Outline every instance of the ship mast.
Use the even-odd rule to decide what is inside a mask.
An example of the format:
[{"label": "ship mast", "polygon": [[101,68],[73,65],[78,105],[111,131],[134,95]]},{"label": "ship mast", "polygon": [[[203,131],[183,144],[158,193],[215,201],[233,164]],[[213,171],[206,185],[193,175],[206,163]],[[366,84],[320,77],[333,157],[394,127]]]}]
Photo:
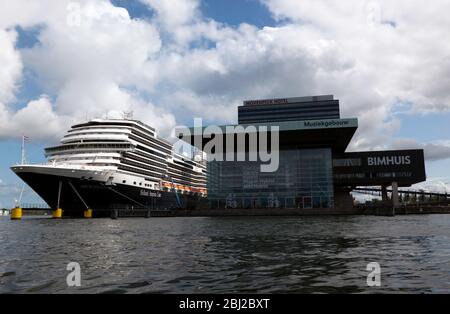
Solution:
[{"label": "ship mast", "polygon": [[[21,165],[23,165],[26,163],[25,146],[25,141],[29,139],[28,137],[23,134],[22,134],[21,153]],[[22,201],[22,199],[25,187],[25,182],[24,182],[18,199],[16,199],[16,207],[19,207]]]},{"label": "ship mast", "polygon": [[23,166],[26,162],[25,151],[25,141],[28,140],[28,137],[24,135],[22,135],[22,139],[21,152],[21,163]]}]

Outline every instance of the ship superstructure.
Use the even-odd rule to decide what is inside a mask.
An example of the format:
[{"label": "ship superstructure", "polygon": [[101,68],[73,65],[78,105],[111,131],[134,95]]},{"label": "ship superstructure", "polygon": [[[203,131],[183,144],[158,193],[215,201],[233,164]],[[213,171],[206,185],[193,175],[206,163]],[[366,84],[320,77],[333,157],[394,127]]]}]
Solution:
[{"label": "ship superstructure", "polygon": [[206,163],[200,158],[192,159],[174,152],[170,143],[158,136],[155,129],[137,120],[96,119],[85,123],[74,125],[61,140],[59,145],[46,148],[45,153],[49,163],[42,165],[19,165],[12,167],[13,171],[29,185],[53,208],[62,207],[66,214],[75,215],[88,207],[94,211],[105,212],[115,206],[136,206],[162,209],[195,207],[195,200],[206,197]]}]

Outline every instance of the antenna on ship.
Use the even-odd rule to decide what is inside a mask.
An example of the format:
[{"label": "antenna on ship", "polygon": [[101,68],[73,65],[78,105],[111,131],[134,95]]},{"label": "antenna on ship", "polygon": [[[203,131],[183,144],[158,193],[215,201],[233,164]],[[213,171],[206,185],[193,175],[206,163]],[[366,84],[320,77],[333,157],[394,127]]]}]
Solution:
[{"label": "antenna on ship", "polygon": [[[24,165],[26,162],[25,146],[25,142],[29,141],[30,138],[27,136],[23,134],[22,134],[21,153],[21,165]],[[18,199],[15,200],[16,209],[18,206],[19,208],[22,201],[22,199],[25,187],[25,183],[23,183],[21,191]]]},{"label": "antenna on ship", "polygon": [[132,120],[133,118],[133,116],[134,112],[132,111],[124,111],[123,114],[123,119],[126,120]]},{"label": "antenna on ship", "polygon": [[28,136],[24,135],[22,135],[21,153],[21,163],[23,166],[26,162],[25,147],[25,143],[27,140],[28,142],[30,138]]}]

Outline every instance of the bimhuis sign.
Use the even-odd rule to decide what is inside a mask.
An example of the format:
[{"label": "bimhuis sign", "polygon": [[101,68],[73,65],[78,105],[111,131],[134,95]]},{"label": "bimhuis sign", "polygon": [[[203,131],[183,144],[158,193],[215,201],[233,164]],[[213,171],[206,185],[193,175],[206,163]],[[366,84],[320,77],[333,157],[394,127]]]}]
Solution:
[{"label": "bimhuis sign", "polygon": [[391,180],[399,181],[406,185],[424,181],[426,178],[423,150],[400,150],[396,151],[383,151],[361,152],[356,152],[333,155],[333,171],[335,179],[342,181],[349,181],[346,183],[357,183],[362,185],[366,185],[371,183],[375,184]]},{"label": "bimhuis sign", "polygon": [[411,165],[411,156],[409,155],[403,155],[401,156],[383,156],[371,157],[367,157],[367,165],[370,166],[386,166],[407,165]]}]

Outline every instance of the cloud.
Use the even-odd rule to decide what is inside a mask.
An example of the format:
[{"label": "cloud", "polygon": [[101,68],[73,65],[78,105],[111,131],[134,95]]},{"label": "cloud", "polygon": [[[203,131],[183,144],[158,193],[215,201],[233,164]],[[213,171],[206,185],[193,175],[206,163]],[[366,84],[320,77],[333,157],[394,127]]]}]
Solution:
[{"label": "cloud", "polygon": [[6,131],[13,134],[24,134],[35,139],[43,139],[52,138],[56,141],[59,136],[59,131],[64,127],[64,123],[67,118],[63,119],[54,112],[50,100],[47,96],[43,95],[40,99],[28,102],[27,106],[14,113],[10,118],[10,126]]},{"label": "cloud", "polygon": [[450,157],[450,143],[428,143],[424,145],[425,152],[425,156],[427,160],[436,160],[449,159]]},{"label": "cloud", "polygon": [[366,81],[368,91],[375,90],[393,100],[405,101],[413,103],[413,108],[416,112],[450,110],[450,97],[446,88],[449,84],[449,60],[450,46],[441,42],[450,26],[450,22],[442,12],[449,12],[450,2],[443,0],[438,0],[425,4],[420,1],[389,1],[385,0],[375,1],[364,1],[352,0],[341,2],[326,0],[321,1],[263,0],[277,19],[287,19],[290,23],[299,24],[319,30],[322,38],[332,38],[354,61],[357,72],[369,74]]},{"label": "cloud", "polygon": [[407,139],[404,138],[400,139],[395,139],[390,146],[390,148],[395,149],[416,149],[414,148],[420,149],[424,149],[425,159],[429,161],[435,161],[439,160],[450,159],[450,141],[435,141],[427,143],[421,143],[413,139]]},{"label": "cloud", "polygon": [[143,3],[147,5],[151,8],[157,12],[159,22],[164,25],[167,29],[172,29],[191,24],[194,20],[200,16],[199,8],[200,2],[199,0],[139,0]]},{"label": "cloud", "polygon": [[23,66],[19,52],[14,47],[17,37],[17,33],[14,31],[8,31],[0,29],[0,52],[1,50],[0,59],[0,103],[6,103],[13,100],[15,98],[15,94],[17,90],[17,82],[21,76]]},{"label": "cloud", "polygon": [[[38,37],[39,44],[28,49],[14,50],[15,37],[13,31],[6,40],[0,37],[1,46],[8,44],[6,51],[8,59],[0,56],[0,66],[12,63],[13,57],[35,73],[40,86],[51,97],[40,98],[17,110],[12,107],[11,96],[15,90],[11,88],[19,81],[22,68],[17,66],[15,71],[6,68],[7,74],[2,74],[2,81],[9,85],[1,90],[8,92],[6,101],[0,102],[0,120],[7,122],[0,130],[0,137],[15,136],[9,131],[21,128],[18,124],[25,121],[24,116],[35,109],[38,104],[44,104],[41,120],[46,120],[47,127],[35,129],[37,136],[53,138],[60,136],[69,125],[62,124],[78,122],[88,117],[99,117],[110,116],[114,113],[133,110],[140,113],[139,120],[161,126],[163,133],[167,134],[176,123],[173,114],[155,106],[141,96],[140,91],[151,92],[155,87],[157,75],[157,67],[154,61],[161,48],[159,34],[155,26],[144,21],[131,19],[125,9],[113,6],[109,1],[96,0],[75,2],[63,1],[51,5],[48,14],[43,14],[43,7],[29,6],[27,1],[17,1],[15,5],[2,4],[6,12],[14,10],[30,12],[24,16],[20,15],[17,21],[11,20],[9,27],[38,23],[43,25]],[[50,98],[54,99],[54,103],[49,105]]]},{"label": "cloud", "polygon": [[[153,17],[133,20],[125,9],[116,7],[106,0],[78,1],[79,7],[67,6],[71,2],[42,0],[48,5],[38,6],[25,1],[0,3],[0,15],[3,43],[9,47],[9,61],[0,59],[0,64],[17,64],[3,76],[8,85],[0,99],[0,119],[9,120],[20,107],[11,105],[23,68],[33,70],[44,92],[52,101],[53,119],[79,121],[88,117],[112,115],[133,109],[145,123],[162,125],[164,135],[177,123],[187,123],[190,117],[199,116],[218,123],[236,123],[236,108],[244,99],[322,94],[335,94],[341,101],[342,117],[359,117],[360,127],[349,150],[382,149],[392,140],[401,123],[393,114],[401,103],[410,103],[412,112],[450,111],[449,93],[450,45],[443,41],[450,23],[443,13],[448,11],[448,1],[436,0],[425,7],[420,1],[330,1],[260,0],[279,22],[279,26],[259,28],[244,23],[236,27],[227,26],[202,15],[199,0],[140,0],[154,12]],[[11,28],[16,25],[27,27],[41,25],[38,44],[29,49],[14,50],[15,35]]]},{"label": "cloud", "polygon": [[428,178],[426,182],[423,182],[419,184],[417,184],[411,187],[412,190],[419,190],[430,191],[432,192],[446,194],[446,193],[450,194],[450,181],[449,181],[444,178]]},{"label": "cloud", "polygon": [[153,26],[143,21],[130,19],[126,10],[115,7],[106,2],[95,1],[83,4],[80,8],[80,17],[79,24],[71,25],[67,22],[63,11],[60,20],[48,23],[46,28],[39,34],[40,45],[23,51],[24,58],[28,66],[37,72],[41,80],[45,83],[45,87],[59,97],[61,101],[58,105],[62,111],[73,114],[75,102],[77,109],[85,109],[96,107],[101,111],[108,108],[117,109],[128,104],[126,86],[130,86],[152,88],[155,74],[152,68],[151,57],[160,50],[159,34]]},{"label": "cloud", "polygon": [[179,52],[189,49],[189,45],[195,41],[200,41],[204,38],[212,39],[216,39],[221,36],[226,29],[218,29],[219,24],[212,20],[206,20],[202,15],[200,8],[200,0],[138,0],[150,8],[155,13],[155,17],[152,22],[157,26],[166,44],[166,49]]}]

